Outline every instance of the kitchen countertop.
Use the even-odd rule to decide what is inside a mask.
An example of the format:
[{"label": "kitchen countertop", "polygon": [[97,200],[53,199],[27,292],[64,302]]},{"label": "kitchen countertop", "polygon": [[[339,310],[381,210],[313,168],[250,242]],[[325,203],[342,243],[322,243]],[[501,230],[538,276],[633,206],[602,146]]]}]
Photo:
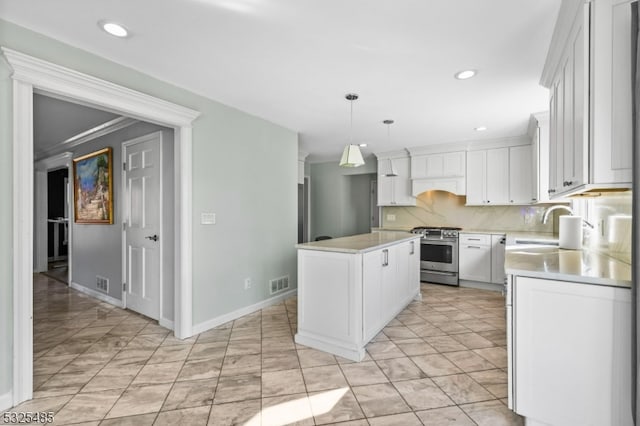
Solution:
[{"label": "kitchen countertop", "polygon": [[567,250],[551,246],[547,246],[520,248],[516,245],[507,246],[505,268],[507,274],[555,280],[629,288],[631,287],[631,266],[604,254],[587,250]]},{"label": "kitchen countertop", "polygon": [[401,242],[415,240],[419,239],[421,235],[404,232],[374,232],[376,233],[362,234],[306,243],[298,244],[295,247],[299,249],[336,252],[345,253],[363,253],[387,246],[393,245]]}]

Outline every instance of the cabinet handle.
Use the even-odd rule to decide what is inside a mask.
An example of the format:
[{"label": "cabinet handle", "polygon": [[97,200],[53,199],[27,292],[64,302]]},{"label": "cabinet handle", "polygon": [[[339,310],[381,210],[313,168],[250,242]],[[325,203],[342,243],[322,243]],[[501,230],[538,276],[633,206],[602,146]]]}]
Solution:
[{"label": "cabinet handle", "polygon": [[563,181],[563,186],[569,186],[573,185],[574,182],[572,181],[565,181],[564,183]]},{"label": "cabinet handle", "polygon": [[389,264],[388,249],[384,249],[383,252],[383,262],[382,266],[388,266]]},{"label": "cabinet handle", "polygon": [[467,238],[468,240],[473,241],[481,241],[481,239],[477,238]]},{"label": "cabinet handle", "polygon": [[554,193],[557,191],[554,189],[549,189],[548,192],[550,194]]},{"label": "cabinet handle", "polygon": [[485,201],[488,203],[490,203],[490,200]]},{"label": "cabinet handle", "polygon": [[535,201],[534,202],[538,200],[536,198],[532,198],[531,201]]},{"label": "cabinet handle", "polygon": [[481,249],[481,247],[477,246],[467,246],[467,248],[477,249]]},{"label": "cabinet handle", "polygon": [[411,248],[410,255],[413,255],[415,252],[415,242],[413,241],[409,242],[411,243]]}]

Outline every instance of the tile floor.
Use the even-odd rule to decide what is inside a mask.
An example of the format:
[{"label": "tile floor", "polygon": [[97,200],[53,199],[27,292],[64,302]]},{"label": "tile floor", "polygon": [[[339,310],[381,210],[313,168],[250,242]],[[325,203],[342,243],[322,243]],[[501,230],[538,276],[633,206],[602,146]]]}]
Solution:
[{"label": "tile floor", "polygon": [[504,299],[497,293],[471,289],[422,284],[423,300],[411,304],[368,345],[368,354],[364,361],[356,363],[293,343],[296,326],[296,299],[290,300],[239,319],[184,341],[177,340],[166,330],[144,317],[95,300],[43,275],[36,275],[34,287],[34,398],[11,411],[54,411],[56,424],[116,425],[222,425],[241,424],[258,425],[309,424],[380,425],[522,425],[522,420],[507,408],[506,349]]}]

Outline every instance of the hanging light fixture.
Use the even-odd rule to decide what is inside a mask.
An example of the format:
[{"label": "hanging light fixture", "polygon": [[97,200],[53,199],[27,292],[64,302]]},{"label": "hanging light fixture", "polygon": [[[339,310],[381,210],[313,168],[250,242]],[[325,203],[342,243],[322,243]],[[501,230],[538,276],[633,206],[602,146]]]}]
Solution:
[{"label": "hanging light fixture", "polygon": [[338,166],[345,167],[357,167],[361,166],[365,164],[361,153],[358,145],[353,144],[353,101],[359,99],[357,94],[350,93],[345,96],[346,99],[350,101],[350,107],[351,111],[350,120],[350,135],[349,144],[345,148],[343,152],[341,160]]},{"label": "hanging light fixture", "polygon": [[[389,177],[394,177],[398,176],[398,175],[394,168],[393,162],[391,158],[388,159],[390,166],[390,172],[384,175],[384,176]],[[387,119],[382,122],[387,125],[387,137],[389,146],[389,148],[391,143],[390,134],[390,125],[394,123],[394,120],[388,119]]]}]

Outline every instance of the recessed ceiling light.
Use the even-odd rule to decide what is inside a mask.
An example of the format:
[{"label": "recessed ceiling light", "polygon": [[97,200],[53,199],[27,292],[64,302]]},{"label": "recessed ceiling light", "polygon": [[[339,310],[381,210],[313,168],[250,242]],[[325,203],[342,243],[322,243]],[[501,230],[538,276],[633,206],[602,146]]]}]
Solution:
[{"label": "recessed ceiling light", "polygon": [[359,146],[362,147],[366,147],[369,145],[366,143],[360,143]]},{"label": "recessed ceiling light", "polygon": [[486,131],[487,129],[487,127],[485,126],[480,126],[473,129],[476,131]]},{"label": "recessed ceiling light", "polygon": [[454,76],[456,79],[463,80],[468,79],[475,76],[477,72],[474,70],[464,70],[455,74]]},{"label": "recessed ceiling light", "polygon": [[129,34],[128,30],[120,24],[114,22],[108,21],[100,21],[98,24],[104,31],[111,35],[116,37],[123,38],[127,37]]}]

